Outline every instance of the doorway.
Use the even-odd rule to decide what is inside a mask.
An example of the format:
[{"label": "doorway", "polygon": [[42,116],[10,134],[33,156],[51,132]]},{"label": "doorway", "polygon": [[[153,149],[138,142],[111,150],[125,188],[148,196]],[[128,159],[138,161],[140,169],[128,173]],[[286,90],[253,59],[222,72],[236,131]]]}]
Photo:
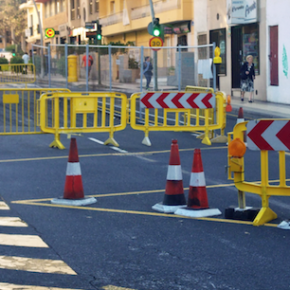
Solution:
[{"label": "doorway", "polygon": [[279,84],[278,65],[278,27],[277,25],[275,26],[270,26],[270,53],[269,57],[270,63],[270,85],[274,86],[278,86]]},{"label": "doorway", "polygon": [[231,49],[232,69],[232,88],[237,89],[235,88],[240,88],[240,69],[243,63],[242,54],[243,56],[242,47],[242,28],[239,26],[234,26],[236,27],[231,27],[231,43],[232,51]]}]

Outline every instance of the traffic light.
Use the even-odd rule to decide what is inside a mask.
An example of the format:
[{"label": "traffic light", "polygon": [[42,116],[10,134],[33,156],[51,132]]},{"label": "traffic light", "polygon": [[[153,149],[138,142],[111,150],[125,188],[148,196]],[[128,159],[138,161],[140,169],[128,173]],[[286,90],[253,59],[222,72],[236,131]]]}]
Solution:
[{"label": "traffic light", "polygon": [[96,35],[97,40],[100,40],[98,41],[102,40],[102,25],[99,25],[98,23],[97,28],[98,26],[97,33],[97,37]]},{"label": "traffic light", "polygon": [[12,55],[13,57],[16,56],[15,49],[12,49]]},{"label": "traffic light", "polygon": [[161,34],[161,28],[159,22],[159,18],[154,18],[153,25],[153,34],[154,36],[159,37]]}]

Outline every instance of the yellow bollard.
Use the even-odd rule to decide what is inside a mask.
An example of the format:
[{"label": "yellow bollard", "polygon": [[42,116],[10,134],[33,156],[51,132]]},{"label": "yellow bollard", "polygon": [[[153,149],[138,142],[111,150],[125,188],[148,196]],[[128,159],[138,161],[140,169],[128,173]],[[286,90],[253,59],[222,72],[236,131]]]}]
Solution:
[{"label": "yellow bollard", "polygon": [[75,55],[69,55],[68,58],[68,82],[76,82],[78,81],[77,66],[77,56]]}]

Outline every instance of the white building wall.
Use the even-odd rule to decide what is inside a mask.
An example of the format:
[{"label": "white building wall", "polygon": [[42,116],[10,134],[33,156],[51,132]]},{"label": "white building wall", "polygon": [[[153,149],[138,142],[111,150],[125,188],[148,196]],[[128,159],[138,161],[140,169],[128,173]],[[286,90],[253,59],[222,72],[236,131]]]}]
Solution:
[{"label": "white building wall", "polygon": [[[267,46],[266,44],[267,56],[270,52],[269,26],[278,25],[278,66],[279,86],[270,86],[270,62],[267,58],[267,67],[266,65],[267,73],[267,101],[290,104],[290,96],[289,92],[290,84],[290,74],[289,76],[290,68],[290,49],[289,26],[289,22],[290,0],[267,0],[267,15],[266,20],[267,28],[266,32],[267,38]],[[284,65],[283,67],[283,60],[288,67],[288,72]],[[283,53],[284,47],[286,53]],[[287,61],[285,60],[287,55]],[[285,72],[284,74],[283,69]]]}]

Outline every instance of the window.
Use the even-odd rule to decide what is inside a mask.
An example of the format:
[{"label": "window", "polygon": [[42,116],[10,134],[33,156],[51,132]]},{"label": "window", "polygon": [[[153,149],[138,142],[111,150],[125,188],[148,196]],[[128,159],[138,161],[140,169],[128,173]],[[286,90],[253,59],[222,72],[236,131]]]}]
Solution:
[{"label": "window", "polygon": [[99,11],[99,0],[95,0],[95,13],[98,13]]},{"label": "window", "polygon": [[210,31],[210,43],[211,43],[215,42],[216,46],[218,46],[220,49],[220,57],[222,58],[222,62],[221,64],[216,66],[218,76],[219,75],[226,75],[227,71],[226,70],[226,30],[224,27],[223,29],[219,29],[213,30]]},{"label": "window", "polygon": [[253,62],[255,66],[255,74],[258,75],[260,66],[259,65],[259,26],[256,24],[250,24],[252,25],[247,25],[243,26],[242,31],[242,41],[243,61],[246,61],[246,56],[248,55],[252,55],[253,57]]},{"label": "window", "polygon": [[80,0],[77,0],[77,18],[79,19],[81,17],[80,8]]},{"label": "window", "polygon": [[115,1],[111,1],[110,4],[110,13],[113,14],[115,13]]},{"label": "window", "polygon": [[64,12],[65,8],[64,10],[64,0],[60,0],[60,12]]},{"label": "window", "polygon": [[93,0],[89,0],[89,13],[90,15],[93,14]]},{"label": "window", "polygon": [[75,12],[75,4],[74,0],[71,0],[71,20],[75,20],[76,17]]},{"label": "window", "polygon": [[49,17],[49,2],[46,2],[45,5],[45,18]]},{"label": "window", "polygon": [[60,12],[60,0],[55,0],[55,14],[61,13]]}]

